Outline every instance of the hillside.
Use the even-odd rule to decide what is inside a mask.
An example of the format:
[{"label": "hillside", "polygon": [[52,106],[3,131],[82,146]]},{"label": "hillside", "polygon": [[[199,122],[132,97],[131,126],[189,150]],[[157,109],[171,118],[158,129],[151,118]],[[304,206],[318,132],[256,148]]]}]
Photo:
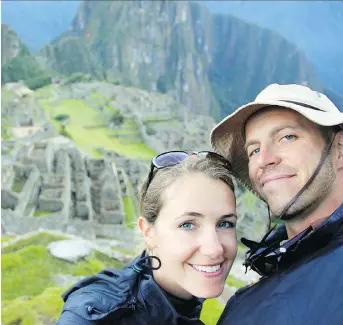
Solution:
[{"label": "hillside", "polygon": [[40,55],[52,69],[63,74],[82,72],[110,81],[119,79],[123,85],[132,86],[151,91],[159,91],[169,94],[187,106],[190,111],[208,115],[218,119],[230,112],[236,107],[254,98],[257,92],[272,82],[308,84],[319,91],[323,88],[314,71],[302,52],[294,45],[275,33],[244,22],[229,16],[211,14],[206,7],[195,2],[163,1],[146,2],[126,1],[107,2],[87,1],[82,3],[69,31],[41,50]]},{"label": "hillside", "polygon": [[52,73],[42,67],[35,57],[30,52],[24,43],[19,38],[15,32],[7,25],[2,24],[1,29],[1,55],[2,59],[1,64],[1,80],[2,84],[21,80],[25,82],[30,88],[34,89],[44,84],[45,81],[51,77]]},{"label": "hillside", "polygon": [[339,1],[235,1],[202,1],[213,13],[225,13],[277,32],[291,42],[295,44],[305,53],[307,58],[313,63],[320,78],[327,87],[340,94],[343,95],[343,84],[341,81],[343,77],[343,44],[341,41],[341,36],[343,28],[343,3]]}]

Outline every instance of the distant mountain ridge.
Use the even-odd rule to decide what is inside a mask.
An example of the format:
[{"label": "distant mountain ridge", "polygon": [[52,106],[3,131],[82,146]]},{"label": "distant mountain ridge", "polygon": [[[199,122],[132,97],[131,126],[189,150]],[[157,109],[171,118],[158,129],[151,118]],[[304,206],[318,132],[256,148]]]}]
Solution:
[{"label": "distant mountain ridge", "polygon": [[343,44],[342,40],[343,24],[343,1],[215,1],[200,1],[204,4],[214,13],[229,14],[262,27],[268,28],[279,33],[288,40],[294,43],[305,53],[307,58],[313,63],[320,78],[327,87],[343,95]]},{"label": "distant mountain ridge", "polygon": [[21,40],[25,43],[31,52],[36,52],[41,48],[56,38],[63,32],[67,30],[76,14],[80,1],[74,1],[70,0],[66,1],[56,1],[42,0],[38,1],[16,0],[9,0],[1,2],[1,22],[10,25],[12,29],[16,31]]},{"label": "distant mountain ridge", "polygon": [[1,65],[1,80],[2,84],[21,80],[26,82],[31,88],[45,78],[49,78],[51,73],[44,69],[27,47],[19,38],[17,34],[6,24],[1,24],[1,58],[2,56]]},{"label": "distant mountain ridge", "polygon": [[120,1],[110,2],[86,1],[81,4],[70,30],[42,49],[40,55],[50,67],[60,73],[67,74],[78,72],[88,73],[105,80],[120,79],[121,83],[151,91],[159,91],[170,94],[177,100],[187,105],[190,110],[203,114],[209,114],[218,119],[229,113],[238,106],[254,98],[259,91],[270,83],[295,83],[306,84],[319,91],[323,91],[324,87],[317,77],[313,67],[298,48],[274,32],[257,27],[230,16],[211,14],[206,7],[194,2],[164,1]]}]

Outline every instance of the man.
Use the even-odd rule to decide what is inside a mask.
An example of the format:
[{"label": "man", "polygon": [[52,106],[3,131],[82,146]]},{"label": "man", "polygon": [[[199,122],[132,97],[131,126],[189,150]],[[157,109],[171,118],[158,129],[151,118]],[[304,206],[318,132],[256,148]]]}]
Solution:
[{"label": "man", "polygon": [[239,290],[228,302],[218,324],[247,325],[343,325],[343,319],[343,127],[343,115],[325,95],[300,85],[282,85],[274,84],[269,86],[259,94],[254,102],[245,105],[219,123],[211,132],[211,141],[215,151],[225,156],[231,161],[235,177],[267,203],[272,214],[284,221],[284,225],[270,232],[258,243],[241,239],[250,249],[245,265],[250,267],[262,276],[259,282]]}]

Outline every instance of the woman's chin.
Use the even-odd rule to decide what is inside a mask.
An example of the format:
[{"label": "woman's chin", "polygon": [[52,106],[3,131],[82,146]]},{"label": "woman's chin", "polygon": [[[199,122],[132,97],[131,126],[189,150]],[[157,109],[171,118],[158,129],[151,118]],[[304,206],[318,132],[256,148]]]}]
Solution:
[{"label": "woman's chin", "polygon": [[200,298],[207,299],[215,298],[219,297],[222,293],[224,289],[224,284],[223,286],[216,288],[209,288],[206,290],[203,288],[199,290],[199,289],[193,292],[193,296]]}]

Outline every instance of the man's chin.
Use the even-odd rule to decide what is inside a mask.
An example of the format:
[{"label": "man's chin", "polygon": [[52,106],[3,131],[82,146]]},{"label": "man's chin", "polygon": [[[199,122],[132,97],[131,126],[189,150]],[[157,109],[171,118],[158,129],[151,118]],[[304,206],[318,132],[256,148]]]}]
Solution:
[{"label": "man's chin", "polygon": [[309,206],[307,205],[302,205],[304,206],[299,205],[299,202],[294,202],[293,206],[292,204],[285,212],[284,210],[291,200],[291,199],[285,204],[278,206],[280,207],[274,208],[270,207],[272,214],[282,220],[286,221],[291,220],[297,217],[301,217],[309,208]]}]

